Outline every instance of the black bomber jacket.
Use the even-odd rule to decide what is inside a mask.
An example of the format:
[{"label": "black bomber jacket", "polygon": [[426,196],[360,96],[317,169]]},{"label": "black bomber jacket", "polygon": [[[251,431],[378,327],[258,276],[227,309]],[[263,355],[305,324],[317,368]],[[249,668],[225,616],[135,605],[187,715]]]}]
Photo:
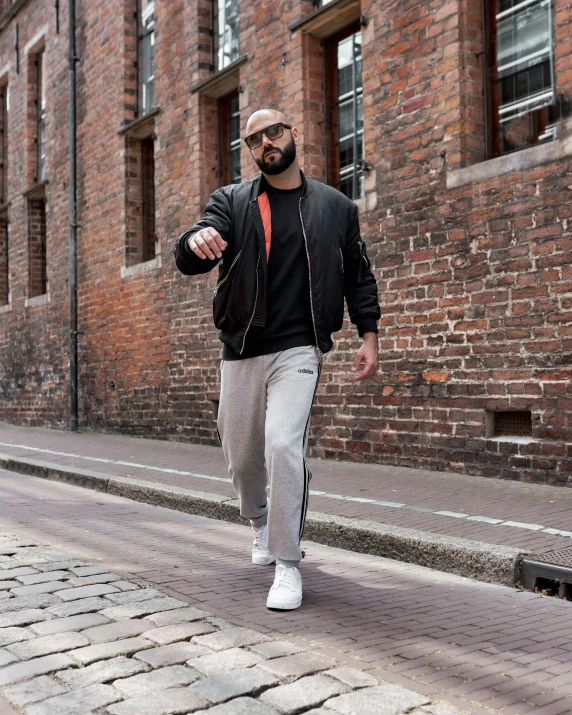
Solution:
[{"label": "black bomber jacket", "polygon": [[[222,341],[239,354],[243,351],[247,333],[251,326],[264,326],[267,267],[264,230],[269,231],[269,211],[261,211],[261,205],[268,206],[265,194],[267,185],[264,175],[253,180],[220,188],[211,195],[203,217],[192,227],[177,238],[174,251],[177,266],[184,275],[195,275],[208,272],[219,263],[219,278],[213,297],[213,317]],[[360,335],[376,330],[380,312],[376,282],[360,235],[357,205],[336,189],[302,175],[303,187],[299,208],[309,266],[311,311],[317,346],[322,353],[328,352],[333,346],[331,335],[342,327],[345,295],[350,319],[356,326]],[[221,259],[201,259],[188,248],[187,238],[206,226],[216,229],[228,244]]]}]

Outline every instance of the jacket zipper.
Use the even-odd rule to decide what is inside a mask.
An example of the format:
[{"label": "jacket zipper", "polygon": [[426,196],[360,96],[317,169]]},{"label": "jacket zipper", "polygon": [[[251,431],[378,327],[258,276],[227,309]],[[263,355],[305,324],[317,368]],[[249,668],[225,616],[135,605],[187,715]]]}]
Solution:
[{"label": "jacket zipper", "polygon": [[257,259],[256,272],[256,286],[255,299],[253,308],[252,313],[250,318],[246,329],[244,335],[241,350],[240,348],[239,354],[242,354],[244,350],[246,337],[251,324],[255,314],[258,296],[258,271],[260,260],[260,252]]},{"label": "jacket zipper", "polygon": [[215,288],[214,292],[214,296],[216,296],[218,290],[222,284],[226,281],[229,276],[231,272],[233,267],[240,257],[240,256],[242,252],[242,248],[234,259],[225,277],[218,282]]},{"label": "jacket zipper", "polygon": [[312,275],[311,266],[306,233],[302,215],[302,200],[300,197],[299,204],[299,212],[300,218],[304,239],[306,253],[308,262],[309,274],[309,283],[310,301],[312,320],[316,343],[316,348],[322,358],[323,354],[319,347],[314,312],[312,290]]}]

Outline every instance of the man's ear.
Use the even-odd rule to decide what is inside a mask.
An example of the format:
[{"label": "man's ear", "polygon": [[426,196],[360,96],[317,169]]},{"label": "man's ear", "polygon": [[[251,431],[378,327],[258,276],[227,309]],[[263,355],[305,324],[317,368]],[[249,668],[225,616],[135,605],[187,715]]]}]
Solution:
[{"label": "man's ear", "polygon": [[293,137],[296,145],[299,143],[300,135],[300,134],[297,128],[295,126],[291,131]]}]

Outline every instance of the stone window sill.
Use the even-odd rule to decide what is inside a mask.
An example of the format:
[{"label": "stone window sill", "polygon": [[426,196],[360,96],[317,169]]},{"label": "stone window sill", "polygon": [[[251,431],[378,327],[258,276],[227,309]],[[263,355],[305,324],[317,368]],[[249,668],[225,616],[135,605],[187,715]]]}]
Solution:
[{"label": "stone window sill", "polygon": [[553,141],[492,159],[474,165],[446,172],[446,189],[453,189],[470,184],[484,181],[501,176],[508,173],[530,169],[543,164],[555,162],[572,156],[572,119],[568,119],[561,122],[558,128],[558,137]]},{"label": "stone window sill", "polygon": [[496,437],[487,437],[487,441],[507,443],[518,444],[525,444],[538,443],[542,441],[533,437],[525,436],[498,436]]},{"label": "stone window sill", "polygon": [[359,20],[361,15],[361,4],[360,0],[335,0],[302,17],[290,24],[287,28],[292,32],[300,30],[305,34],[309,34],[322,39],[326,39],[346,27]]},{"label": "stone window sill", "polygon": [[161,111],[161,107],[156,107],[144,115],[137,118],[131,121],[116,132],[121,136],[124,135],[128,135],[134,138],[145,138],[154,131],[155,118]]},{"label": "stone window sill", "polygon": [[239,85],[239,81],[240,77],[239,72],[240,67],[248,61],[248,55],[245,54],[223,69],[216,72],[205,79],[195,82],[190,89],[191,93],[199,93],[217,99],[222,97],[236,90]]},{"label": "stone window sill", "polygon": [[48,304],[50,301],[50,293],[48,292],[41,295],[25,298],[25,307],[32,307],[44,305]]},{"label": "stone window sill", "polygon": [[12,304],[13,303],[9,302],[5,304],[0,306],[0,314],[7,313],[12,311]]},{"label": "stone window sill", "polygon": [[121,266],[121,278],[125,278],[147,274],[162,267],[162,258],[160,254],[153,259],[130,266]]}]

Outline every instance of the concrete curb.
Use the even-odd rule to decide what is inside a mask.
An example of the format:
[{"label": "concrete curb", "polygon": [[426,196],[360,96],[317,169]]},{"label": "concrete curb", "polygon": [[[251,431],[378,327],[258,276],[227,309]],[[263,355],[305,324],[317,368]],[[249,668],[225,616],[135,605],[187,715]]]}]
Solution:
[{"label": "concrete curb", "polygon": [[[347,550],[399,560],[489,583],[512,587],[520,585],[521,561],[532,554],[513,548],[426,532],[364,520],[352,519],[315,512],[308,512],[304,539]],[[9,471],[61,482],[157,506],[234,523],[247,523],[239,514],[238,500],[214,494],[189,490],[180,487],[159,485],[147,481],[109,475],[73,467],[64,467],[44,462],[0,454],[0,467]]]}]

